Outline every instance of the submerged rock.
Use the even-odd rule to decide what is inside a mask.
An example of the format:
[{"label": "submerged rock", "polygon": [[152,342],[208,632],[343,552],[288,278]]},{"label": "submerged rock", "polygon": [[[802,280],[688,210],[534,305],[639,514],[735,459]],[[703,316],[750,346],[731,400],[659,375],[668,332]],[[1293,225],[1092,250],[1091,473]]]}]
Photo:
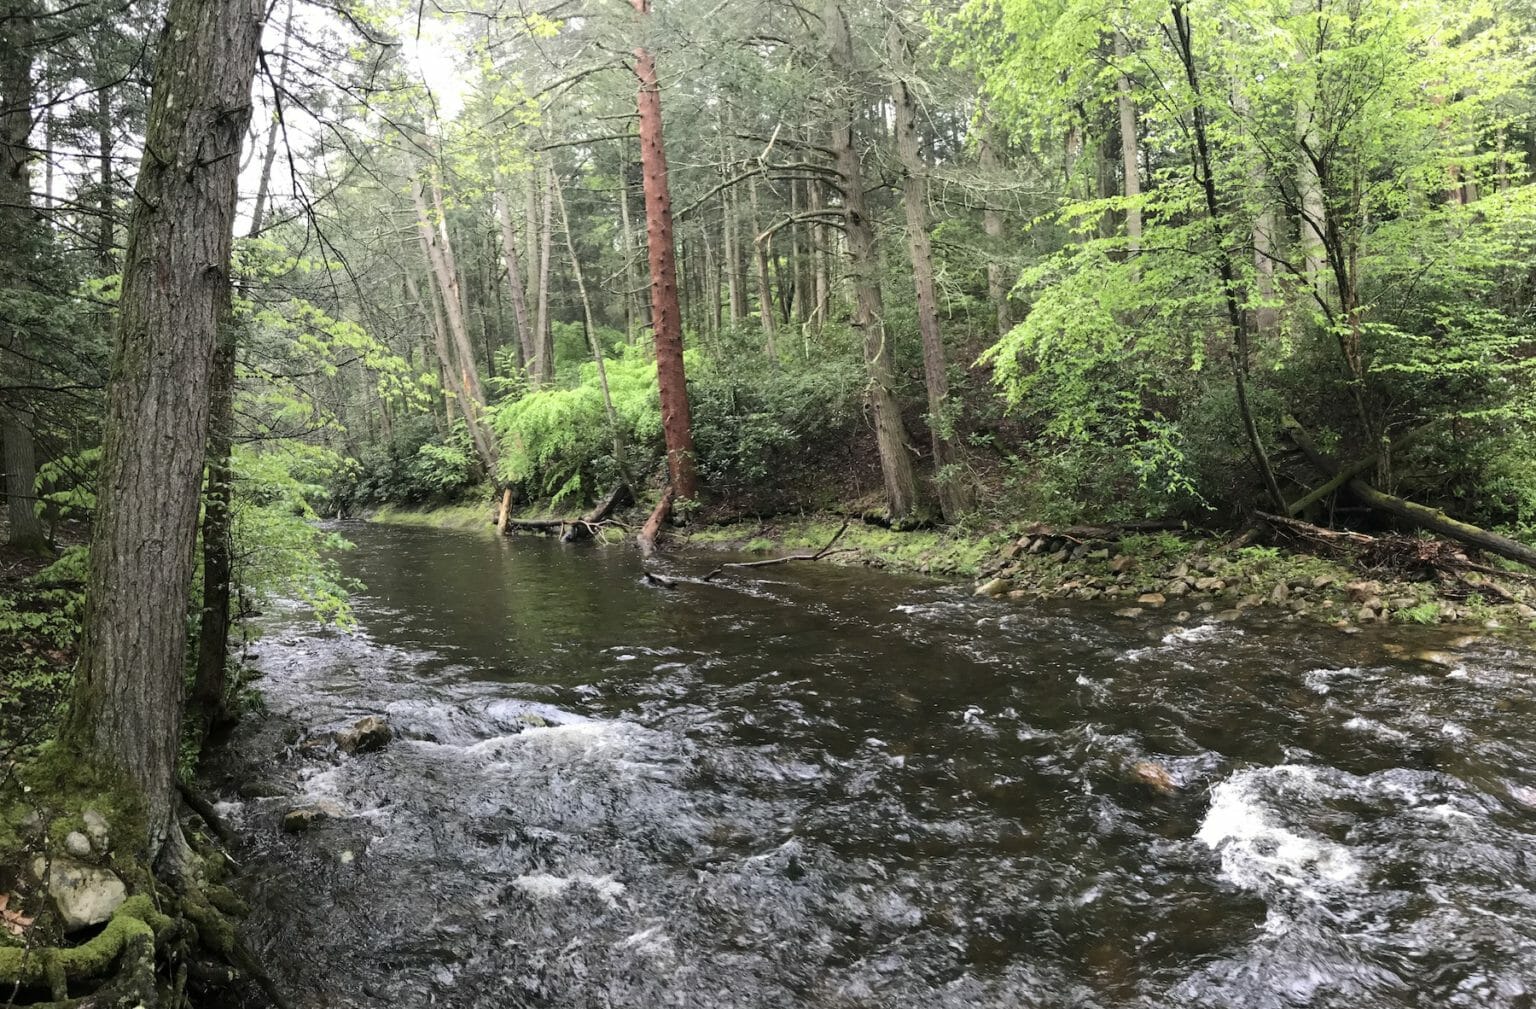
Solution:
[{"label": "submerged rock", "polygon": [[1002,578],[995,578],[975,588],[974,595],[994,598],[1005,594],[1010,588],[1008,581]]},{"label": "submerged rock", "polygon": [[293,809],[285,814],[282,821],[283,831],[290,833],[300,833],[308,830],[316,823],[323,820],[342,816],[342,810],[334,803],[327,801],[322,801]]},{"label": "submerged rock", "polygon": [[1164,766],[1152,761],[1138,761],[1131,769],[1132,779],[1161,795],[1171,795],[1178,791],[1178,787],[1170,772]]},{"label": "submerged rock", "polygon": [[393,737],[393,731],[386,719],[380,716],[370,715],[359,720],[351,728],[339,731],[335,736],[336,744],[341,751],[351,754],[372,752],[384,748]]},{"label": "submerged rock", "polygon": [[1166,602],[1166,598],[1163,594],[1155,592],[1151,592],[1140,595],[1137,599],[1137,604],[1145,606],[1158,607],[1163,606]]}]

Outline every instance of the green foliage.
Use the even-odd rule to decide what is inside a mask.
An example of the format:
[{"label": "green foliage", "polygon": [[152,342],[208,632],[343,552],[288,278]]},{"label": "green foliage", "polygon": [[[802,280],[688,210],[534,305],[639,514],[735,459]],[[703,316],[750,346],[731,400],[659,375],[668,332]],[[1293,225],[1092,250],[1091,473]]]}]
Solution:
[{"label": "green foliage", "polygon": [[726,354],[693,373],[690,392],[694,414],[694,435],[702,479],[714,494],[728,499],[748,496],[767,509],[787,504],[797,493],[812,491],[818,473],[837,468],[836,462],[859,436],[860,410],[865,381],[862,370],[852,356],[813,360],[791,359],[769,364],[756,354]]},{"label": "green foliage", "polygon": [[[538,389],[496,405],[491,416],[501,444],[501,477],[509,484],[523,488],[530,496],[548,498],[555,502],[580,501],[602,492],[617,473],[610,430],[595,363],[584,363],[578,371],[578,381],[571,386]],[[655,364],[641,351],[626,346],[618,356],[604,360],[608,383],[624,441],[635,457],[631,462],[634,472],[645,472],[645,462],[660,453],[662,430]],[[689,353],[689,367],[697,367],[697,354]]]},{"label": "green foliage", "polygon": [[323,496],[325,484],[342,465],[341,457],[326,449],[290,441],[253,451],[238,448],[233,456],[234,494],[232,509],[233,558],[237,583],[246,602],[258,604],[281,596],[304,601],[320,620],[348,627],[353,623],[347,595],[354,586],[341,576],[333,554],[350,546],[342,537],[321,527],[310,501]]}]

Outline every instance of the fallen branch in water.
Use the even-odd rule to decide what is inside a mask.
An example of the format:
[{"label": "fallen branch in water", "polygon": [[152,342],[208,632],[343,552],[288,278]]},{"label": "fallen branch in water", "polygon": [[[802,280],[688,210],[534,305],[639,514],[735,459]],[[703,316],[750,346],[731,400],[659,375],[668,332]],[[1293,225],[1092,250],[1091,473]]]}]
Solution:
[{"label": "fallen branch in water", "polygon": [[837,532],[822,549],[810,554],[797,554],[757,561],[724,563],[704,576],[703,581],[709,582],[727,569],[743,569],[758,568],[798,561],[815,562],[837,553],[854,552],[854,548],[833,549],[837,542],[847,530],[849,523],[846,519]]},{"label": "fallen branch in water", "polygon": [[498,527],[505,531],[509,530],[558,534],[567,542],[595,536],[604,526],[613,521],[612,514],[633,498],[629,485],[621,481],[609,493],[588,512],[578,518],[534,519],[508,519]]}]

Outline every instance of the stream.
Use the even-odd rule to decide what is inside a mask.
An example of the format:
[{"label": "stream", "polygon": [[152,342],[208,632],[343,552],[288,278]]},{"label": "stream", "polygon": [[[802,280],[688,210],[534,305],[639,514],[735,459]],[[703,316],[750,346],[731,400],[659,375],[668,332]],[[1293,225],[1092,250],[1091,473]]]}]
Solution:
[{"label": "stream", "polygon": [[[633,549],[348,524],[345,573],[362,581],[354,634],[319,628],[296,607],[270,611],[253,656],[271,718],[249,718],[204,780],[251,843],[241,854],[252,944],[303,1007],[912,1007],[1242,1007],[1536,1007],[1536,655],[1490,635],[1452,649],[1445,632],[1392,627],[1347,637],[1332,628],[1256,615],[1234,623],[1115,618],[1107,605],[973,600],[967,588],[818,563],[766,567],[665,589],[646,582]],[[347,757],[298,741],[372,714],[387,715],[397,737],[381,751]],[[657,562],[669,576],[698,579],[719,558],[685,553]],[[308,802],[333,811],[302,834],[282,831],[283,813]],[[1176,787],[1166,794],[1136,777],[1141,761],[1162,766]],[[1412,656],[1430,647],[1450,654],[1433,663]]]}]

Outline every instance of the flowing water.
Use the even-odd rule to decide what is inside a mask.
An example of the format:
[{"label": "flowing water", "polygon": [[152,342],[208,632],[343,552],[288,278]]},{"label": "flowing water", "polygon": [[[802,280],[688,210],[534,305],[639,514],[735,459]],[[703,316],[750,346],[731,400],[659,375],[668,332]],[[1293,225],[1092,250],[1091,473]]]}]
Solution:
[{"label": "flowing water", "polygon": [[[1524,1007],[1536,1005],[1536,661],[1514,645],[1491,639],[1464,646],[1449,669],[1401,655],[1443,640],[1400,630],[1351,636],[1303,623],[1126,621],[1090,604],[1011,604],[971,599],[965,589],[827,565],[774,566],[666,589],[646,583],[633,551],[418,530],[348,527],[358,547],[343,563],[367,587],[357,600],[360,630],[344,636],[278,613],[256,653],[273,718],[241,730],[225,768],[278,781],[293,797],[227,801],[223,808],[256,838],[246,855],[255,943],[307,1007],[713,1007]],[[398,736],[384,751],[349,757],[294,745],[296,733],[330,730],[372,713],[388,714]],[[304,802],[329,802],[337,815],[298,835],[280,832],[282,812]],[[1178,788],[1167,795],[1136,779],[1139,761],[1161,764]],[[697,555],[660,562],[675,577],[701,576],[714,561]]]}]

